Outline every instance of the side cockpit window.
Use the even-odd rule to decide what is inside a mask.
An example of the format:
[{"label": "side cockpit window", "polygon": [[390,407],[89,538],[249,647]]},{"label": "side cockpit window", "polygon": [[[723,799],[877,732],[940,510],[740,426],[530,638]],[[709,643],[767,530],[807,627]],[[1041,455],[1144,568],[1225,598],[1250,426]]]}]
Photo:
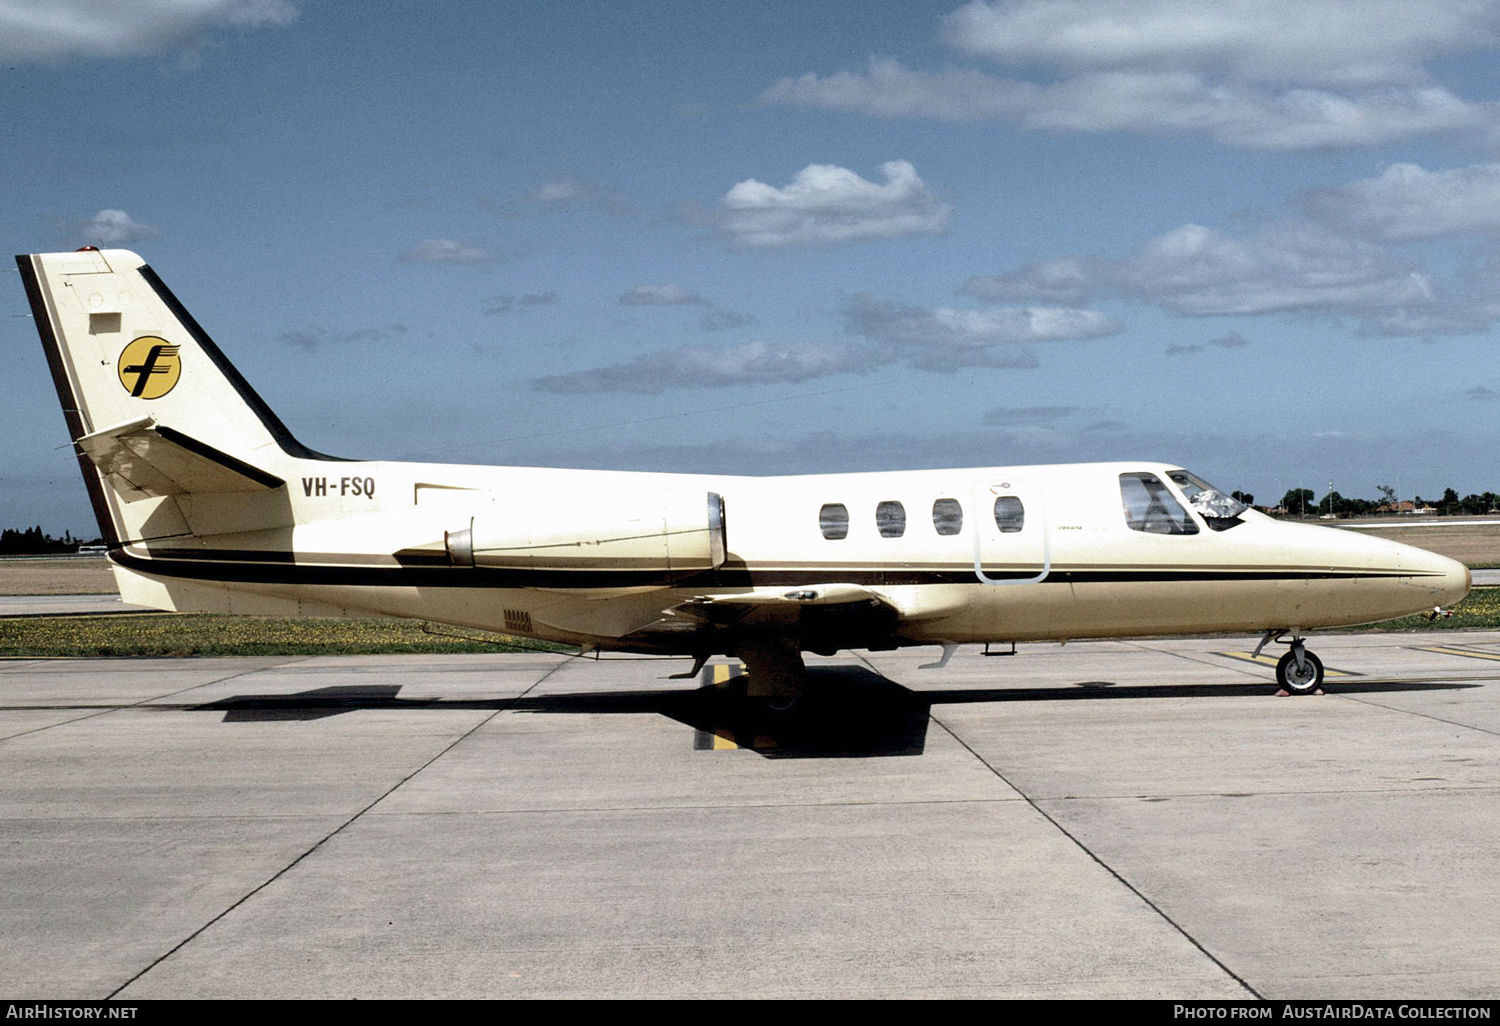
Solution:
[{"label": "side cockpit window", "polygon": [[1146,472],[1133,472],[1119,475],[1124,513],[1128,526],[1134,530],[1158,534],[1187,535],[1199,533],[1197,524],[1175,498],[1167,487],[1156,475]]}]

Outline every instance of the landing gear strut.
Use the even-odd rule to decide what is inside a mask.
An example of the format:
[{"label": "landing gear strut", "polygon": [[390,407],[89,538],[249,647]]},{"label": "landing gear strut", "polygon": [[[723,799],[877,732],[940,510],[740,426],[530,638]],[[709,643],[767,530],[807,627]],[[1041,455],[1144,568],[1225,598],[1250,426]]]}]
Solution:
[{"label": "landing gear strut", "polygon": [[780,712],[790,709],[801,695],[805,668],[799,647],[795,642],[774,636],[746,638],[739,643],[736,654],[747,668],[747,697],[763,702],[771,711]]}]

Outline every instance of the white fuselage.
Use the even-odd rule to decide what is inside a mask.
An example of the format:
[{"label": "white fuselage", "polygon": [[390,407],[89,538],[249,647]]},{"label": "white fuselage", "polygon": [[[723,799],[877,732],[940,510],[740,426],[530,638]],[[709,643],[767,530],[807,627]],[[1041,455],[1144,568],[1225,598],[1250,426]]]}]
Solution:
[{"label": "white fuselage", "polygon": [[[1468,590],[1465,567],[1424,550],[1324,527],[1284,523],[1249,510],[1228,530],[1213,530],[1194,512],[1195,534],[1160,534],[1131,529],[1122,506],[1120,475],[1150,471],[1164,480],[1172,468],[1139,462],[759,478],[408,464],[303,461],[304,473],[289,481],[290,529],[202,533],[166,544],[126,548],[121,586],[130,602],[242,612],[338,612],[412,617],[606,648],[692,653],[703,639],[668,611],[697,599],[764,601],[769,610],[797,589],[855,585],[894,608],[891,644],[964,643],[1326,627],[1387,619],[1456,601]],[[667,580],[593,560],[571,569],[453,566],[443,536],[477,521],[560,518],[582,522],[614,496],[657,491],[715,493],[724,499],[726,557],[718,568]],[[1025,513],[1018,528],[1002,532],[991,510],[998,494],[1015,495]],[[837,503],[848,515],[844,537],[826,538],[819,513]],[[835,625],[827,647],[864,639],[858,626],[846,639]],[[227,511],[202,511],[223,526]],[[905,521],[897,534],[893,503]]]},{"label": "white fuselage", "polygon": [[1463,565],[1421,550],[1336,530],[1275,522],[1172,465],[1118,463],[759,478],[346,461],[325,457],[298,442],[144,260],[126,250],[19,256],[18,267],[97,518],[126,601],[168,609],[299,615],[378,615],[412,617],[600,648],[690,654],[734,653],[777,688],[797,675],[803,650],[1232,631],[1291,632],[1299,668],[1301,630],[1392,618],[1460,600],[1470,581]]}]

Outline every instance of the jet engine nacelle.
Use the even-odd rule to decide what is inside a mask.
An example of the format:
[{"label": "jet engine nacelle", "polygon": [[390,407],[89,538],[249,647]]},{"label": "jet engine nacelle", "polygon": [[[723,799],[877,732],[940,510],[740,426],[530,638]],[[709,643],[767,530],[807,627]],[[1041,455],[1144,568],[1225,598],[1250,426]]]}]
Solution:
[{"label": "jet engine nacelle", "polygon": [[515,506],[497,502],[494,512],[473,516],[462,529],[444,532],[446,549],[453,565],[544,570],[588,570],[592,569],[654,571],[684,574],[715,569],[723,564],[727,555],[723,498],[716,493],[673,490],[569,495]]}]

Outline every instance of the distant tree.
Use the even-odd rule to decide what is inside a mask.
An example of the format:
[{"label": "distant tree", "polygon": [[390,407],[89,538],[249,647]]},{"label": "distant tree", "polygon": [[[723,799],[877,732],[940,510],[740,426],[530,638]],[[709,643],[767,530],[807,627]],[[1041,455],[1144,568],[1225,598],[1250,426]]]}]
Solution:
[{"label": "distant tree", "polygon": [[1254,502],[1254,498],[1253,494],[1236,490],[1231,493],[1232,498],[1248,506],[1253,506]]},{"label": "distant tree", "polygon": [[0,554],[38,554],[72,552],[77,550],[80,543],[67,532],[59,539],[44,533],[39,525],[24,530],[6,529],[0,530]]},{"label": "distant tree", "polygon": [[1381,494],[1383,503],[1394,507],[1398,501],[1394,487],[1387,485],[1380,485],[1376,488]]},{"label": "distant tree", "polygon": [[1320,516],[1331,514],[1337,516],[1343,512],[1344,501],[1337,491],[1330,491],[1317,506],[1317,511]]},{"label": "distant tree", "polygon": [[1458,494],[1453,488],[1449,487],[1444,491],[1443,496],[1439,504],[1439,515],[1457,515],[1462,512],[1462,506]]},{"label": "distant tree", "polygon": [[1315,494],[1311,489],[1297,488],[1288,491],[1282,498],[1281,505],[1289,515],[1303,515],[1308,511],[1315,508]]}]

